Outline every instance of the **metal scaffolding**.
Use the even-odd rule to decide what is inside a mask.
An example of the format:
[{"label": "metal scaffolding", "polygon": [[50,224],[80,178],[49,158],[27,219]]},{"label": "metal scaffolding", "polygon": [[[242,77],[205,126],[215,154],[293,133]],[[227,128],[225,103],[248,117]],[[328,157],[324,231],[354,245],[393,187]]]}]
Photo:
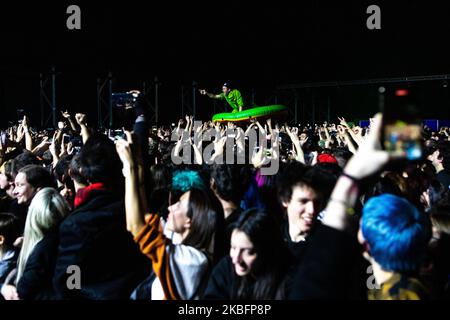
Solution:
[{"label": "metal scaffolding", "polygon": [[[279,102],[289,107],[290,113],[294,115],[295,123],[298,123],[298,116],[305,122],[314,123],[320,121],[329,121],[333,117],[332,112],[331,98],[332,90],[330,89],[335,89],[337,94],[339,95],[341,87],[350,86],[378,86],[397,84],[409,84],[414,82],[441,81],[447,82],[450,78],[450,74],[444,74],[440,75],[420,76],[387,78],[381,78],[361,80],[338,81],[330,82],[316,82],[292,84],[282,85],[278,86],[273,96],[274,97],[287,95],[287,98]],[[326,97],[325,101],[319,101],[318,96]],[[323,92],[318,93],[319,88]],[[297,110],[301,105],[301,111]]]},{"label": "metal scaffolding", "polygon": [[46,74],[40,73],[40,115],[41,113],[40,124],[41,128],[48,127],[50,120],[53,128],[56,128],[57,124],[57,119],[56,112],[57,114],[56,97],[56,70],[55,66],[52,66],[50,72]]},{"label": "metal scaffolding", "polygon": [[143,83],[143,88],[142,92],[145,102],[149,109],[149,123],[155,123],[157,126],[159,122],[159,88],[161,84],[156,75],[153,81],[149,84],[146,82]]},{"label": "metal scaffolding", "polygon": [[425,81],[450,80],[450,74],[444,74],[442,75],[418,76],[405,77],[385,78],[381,78],[361,80],[338,81],[330,82],[317,82],[307,83],[293,84],[281,85],[277,87],[277,90],[310,88],[329,87],[353,86],[355,85],[374,85],[378,84],[382,85],[400,83],[422,82]]},{"label": "metal scaffolding", "polygon": [[[98,126],[100,128],[104,128],[107,120],[108,122],[108,127],[113,128],[113,117],[112,94],[112,74],[113,73],[109,72],[107,77],[102,79],[103,78],[97,78],[97,104]],[[105,110],[106,112],[106,117],[103,116]]]},{"label": "metal scaffolding", "polygon": [[193,80],[192,85],[188,86],[184,86],[184,84],[181,88],[181,118],[182,118],[186,115],[192,115],[195,119],[196,113],[197,100],[198,88],[198,84],[195,80],[194,82]]}]

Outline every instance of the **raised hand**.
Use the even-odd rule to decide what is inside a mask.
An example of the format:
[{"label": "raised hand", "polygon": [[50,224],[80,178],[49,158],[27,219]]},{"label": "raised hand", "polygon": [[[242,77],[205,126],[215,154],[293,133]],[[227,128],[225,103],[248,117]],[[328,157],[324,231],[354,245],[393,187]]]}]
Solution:
[{"label": "raised hand", "polygon": [[299,140],[301,146],[303,147],[304,144],[308,141],[309,137],[305,134],[301,134]]},{"label": "raised hand", "polygon": [[341,125],[345,127],[349,128],[349,126],[345,119],[346,118],[341,117],[340,119],[338,116],[338,120],[339,120]]},{"label": "raised hand", "polygon": [[66,119],[69,119],[71,116],[67,110],[63,112],[61,112],[62,116]]},{"label": "raised hand", "polygon": [[28,127],[28,119],[26,115],[23,117],[22,126],[23,128],[27,129]]},{"label": "raised hand", "polygon": [[133,139],[131,133],[127,131],[124,131],[126,135],[127,139],[126,140],[122,139],[118,139],[115,143],[117,152],[121,161],[122,161],[124,168],[128,168],[132,167],[135,163],[135,162],[133,154]]},{"label": "raised hand", "polygon": [[60,158],[64,155],[66,154],[66,144],[64,143],[64,139],[61,139],[61,144],[59,158]]},{"label": "raised hand", "polygon": [[228,137],[224,136],[219,139],[216,139],[214,142],[214,148],[215,154],[222,154],[227,138]]},{"label": "raised hand", "polygon": [[47,135],[46,137],[45,135],[42,139],[42,140],[37,147],[40,147],[38,148],[45,146],[43,145],[49,144],[48,139]]},{"label": "raised hand", "polygon": [[294,144],[299,143],[300,145],[300,142],[297,134],[293,132],[296,131],[293,129],[297,129],[297,133],[298,132],[298,128],[292,128],[292,131],[287,125],[286,128],[286,132],[290,138],[291,140]]},{"label": "raised hand", "polygon": [[261,135],[265,137],[266,135],[266,131],[259,122],[260,121],[256,120],[256,124],[258,127]]},{"label": "raised hand", "polygon": [[49,150],[51,154],[54,158],[58,158],[58,156],[56,152],[56,148],[55,141],[52,141],[52,142],[49,147]]},{"label": "raised hand", "polygon": [[297,154],[296,160],[302,163],[305,163],[304,154],[303,150],[302,149],[302,145],[299,138],[298,134],[298,128],[294,128],[297,129],[293,131],[297,132],[294,134],[288,126],[286,124],[286,132],[289,136],[291,140],[296,151],[296,156]]},{"label": "raised hand", "polygon": [[75,116],[75,118],[78,124],[81,125],[85,125],[86,123],[86,115],[82,113],[77,113]]},{"label": "raised hand", "polygon": [[126,93],[128,93],[132,94],[134,97],[138,97],[139,96],[141,92],[138,90],[131,90]]},{"label": "raised hand", "polygon": [[66,147],[66,151],[68,155],[72,155],[74,151],[73,144],[71,140],[70,143],[69,141]]},{"label": "raised hand", "polygon": [[195,129],[195,133],[198,134],[202,133],[201,132],[205,130],[204,125],[200,125]]},{"label": "raised hand", "polygon": [[387,151],[382,150],[379,142],[382,128],[382,114],[377,114],[373,122],[373,127],[368,136],[360,146],[356,153],[350,160],[344,170],[346,173],[358,179],[362,179],[375,173],[381,169],[389,160],[389,155]]},{"label": "raised hand", "polygon": [[318,153],[317,151],[312,151],[314,152],[311,152],[312,157],[310,165],[313,166],[317,163]]},{"label": "raised hand", "polygon": [[248,126],[245,132],[245,136],[247,136],[251,129],[257,125],[253,122],[255,121],[251,121],[251,122]]},{"label": "raised hand", "polygon": [[337,129],[338,135],[343,136],[345,135],[345,130],[347,130],[343,127],[345,126],[339,125],[338,125]]},{"label": "raised hand", "polygon": [[252,165],[256,168],[258,168],[266,164],[270,161],[264,154],[266,150],[262,147],[260,147],[258,151],[254,153],[253,154],[251,158]]}]

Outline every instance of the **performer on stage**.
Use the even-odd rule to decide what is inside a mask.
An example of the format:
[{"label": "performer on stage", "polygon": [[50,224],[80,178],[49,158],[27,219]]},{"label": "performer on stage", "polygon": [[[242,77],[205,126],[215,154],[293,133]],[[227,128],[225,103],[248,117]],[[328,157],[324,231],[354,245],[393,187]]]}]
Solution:
[{"label": "performer on stage", "polygon": [[229,82],[225,82],[227,83],[224,83],[222,89],[222,93],[220,94],[214,95],[216,94],[209,93],[205,90],[200,90],[200,93],[214,99],[226,100],[227,102],[233,109],[232,113],[236,113],[237,112],[242,111],[244,103],[243,100],[242,96],[239,90],[235,89],[232,89],[232,88]]}]

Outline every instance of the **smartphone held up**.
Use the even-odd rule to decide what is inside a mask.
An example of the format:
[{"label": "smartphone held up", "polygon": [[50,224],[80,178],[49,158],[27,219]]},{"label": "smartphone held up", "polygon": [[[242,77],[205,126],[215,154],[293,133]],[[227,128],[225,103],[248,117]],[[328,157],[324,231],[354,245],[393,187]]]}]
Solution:
[{"label": "smartphone held up", "polygon": [[409,160],[417,160],[421,159],[423,154],[422,135],[422,121],[420,109],[420,105],[417,93],[413,88],[395,88],[379,94],[384,94],[381,100],[381,108],[383,112],[383,123],[382,140],[383,148],[389,152],[393,157],[403,157]]}]

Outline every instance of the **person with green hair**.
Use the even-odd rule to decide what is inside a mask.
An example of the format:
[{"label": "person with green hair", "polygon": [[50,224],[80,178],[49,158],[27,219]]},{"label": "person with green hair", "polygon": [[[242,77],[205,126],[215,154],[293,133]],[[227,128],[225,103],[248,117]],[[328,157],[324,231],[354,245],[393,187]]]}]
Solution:
[{"label": "person with green hair", "polygon": [[200,94],[205,95],[206,95],[210,98],[222,100],[226,100],[228,104],[232,107],[233,111],[231,112],[234,113],[239,112],[243,110],[244,102],[241,94],[239,90],[232,88],[230,82],[227,82],[223,84],[222,89],[222,93],[220,94],[214,94],[210,93],[205,90],[204,89],[200,90]]},{"label": "person with green hair", "polygon": [[168,208],[169,213],[165,225],[168,231],[178,235],[175,242],[172,236],[168,236],[163,232],[161,216],[156,213],[149,212],[145,196],[145,184],[141,175],[143,164],[142,158],[136,155],[136,151],[131,133],[126,131],[127,141],[121,139],[116,142],[116,148],[123,165],[123,174],[125,178],[125,205],[127,230],[131,233],[142,254],[149,258],[152,264],[151,268],[152,274],[141,283],[132,295],[132,299],[173,300],[184,300],[199,299],[202,295],[213,266],[224,256],[224,216],[222,207],[220,202],[208,187],[200,187],[205,185],[195,171],[187,170],[174,174],[172,188],[181,189],[182,194],[180,198],[170,204]]},{"label": "person with green hair", "polygon": [[173,173],[172,184],[172,190],[183,192],[183,193],[187,191],[192,188],[204,189],[206,188],[205,184],[200,175],[197,171],[189,170],[180,170]]}]

